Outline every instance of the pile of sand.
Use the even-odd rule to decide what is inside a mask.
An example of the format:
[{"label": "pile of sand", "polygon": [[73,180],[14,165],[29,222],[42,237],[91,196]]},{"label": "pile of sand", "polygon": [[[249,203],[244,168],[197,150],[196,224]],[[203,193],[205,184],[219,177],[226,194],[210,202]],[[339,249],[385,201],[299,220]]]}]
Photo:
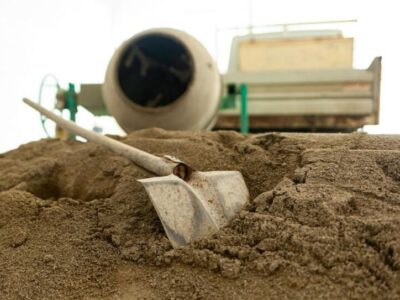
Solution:
[{"label": "pile of sand", "polygon": [[267,134],[245,137],[234,132],[180,133],[153,129],[136,132],[125,138],[124,142],[158,155],[168,154],[176,156],[201,170],[240,170],[244,176],[251,195],[251,203],[229,225],[214,236],[178,250],[172,249],[155,212],[143,188],[136,179],[154,176],[99,145],[49,140],[30,143],[0,156],[0,299],[110,298],[115,299],[162,298],[257,299],[289,297],[328,298],[358,297],[400,298],[400,138],[395,136],[290,134]]}]

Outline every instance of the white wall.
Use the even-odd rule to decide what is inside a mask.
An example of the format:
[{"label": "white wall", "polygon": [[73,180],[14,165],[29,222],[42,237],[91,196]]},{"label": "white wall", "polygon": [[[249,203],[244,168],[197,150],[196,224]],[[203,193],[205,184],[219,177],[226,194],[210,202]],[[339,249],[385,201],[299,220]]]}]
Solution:
[{"label": "white wall", "polygon": [[[44,137],[37,114],[21,103],[21,98],[25,96],[36,100],[40,81],[45,73],[54,73],[65,86],[70,81],[77,83],[102,81],[109,58],[120,42],[135,33],[151,27],[173,27],[185,30],[199,39],[209,50],[212,54],[216,54],[216,27],[247,26],[249,22],[249,0],[234,1],[224,0],[215,1],[205,0],[200,1],[178,0],[72,0],[64,1],[38,0],[34,1],[10,0],[0,0],[0,153],[18,146],[19,144]],[[397,115],[400,107],[397,78],[400,67],[400,43],[396,40],[400,26],[396,1],[348,1],[288,0],[274,1],[252,0],[252,25],[323,20],[348,19],[355,18],[359,21],[356,26],[355,67],[366,68],[375,56],[383,55],[383,65],[381,123],[380,127],[367,129],[372,132],[400,133],[400,125]],[[226,67],[229,45],[229,37],[224,33],[218,39],[218,59],[222,70]]]}]

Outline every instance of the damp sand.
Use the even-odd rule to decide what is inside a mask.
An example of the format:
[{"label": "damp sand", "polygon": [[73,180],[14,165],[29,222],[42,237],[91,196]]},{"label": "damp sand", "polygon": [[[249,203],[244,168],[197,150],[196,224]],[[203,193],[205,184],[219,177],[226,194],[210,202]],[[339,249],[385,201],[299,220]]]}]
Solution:
[{"label": "damp sand", "polygon": [[156,155],[172,154],[200,170],[240,170],[250,191],[251,201],[227,226],[215,235],[180,249],[173,249],[165,235],[161,224],[143,188],[136,179],[154,176],[129,161],[96,144],[70,141],[44,140],[22,145],[17,149],[0,155],[0,299],[242,299],[321,298],[339,299],[348,298],[375,298],[398,299],[400,295],[400,136],[373,136],[365,134],[263,134],[246,137],[234,132],[225,131],[197,133],[171,132],[157,129],[134,132],[125,138],[113,137]]}]

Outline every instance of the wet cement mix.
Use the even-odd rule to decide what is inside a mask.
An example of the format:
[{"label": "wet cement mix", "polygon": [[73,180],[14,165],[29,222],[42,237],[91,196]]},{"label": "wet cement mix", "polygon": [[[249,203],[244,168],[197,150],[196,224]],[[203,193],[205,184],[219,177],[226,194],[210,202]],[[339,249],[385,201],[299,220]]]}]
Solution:
[{"label": "wet cement mix", "polygon": [[237,133],[228,131],[196,133],[171,132],[155,129],[135,132],[120,140],[156,155],[172,154],[200,170],[238,170],[242,172],[251,195],[250,203],[223,229],[215,235],[180,249],[173,249],[165,235],[159,219],[138,179],[154,176],[126,159],[99,145],[72,141],[44,140],[27,144],[0,156],[0,299],[233,299],[328,298],[332,299],[355,298],[373,298],[398,299],[400,295],[400,136],[372,136],[365,134],[262,134],[245,137]]}]

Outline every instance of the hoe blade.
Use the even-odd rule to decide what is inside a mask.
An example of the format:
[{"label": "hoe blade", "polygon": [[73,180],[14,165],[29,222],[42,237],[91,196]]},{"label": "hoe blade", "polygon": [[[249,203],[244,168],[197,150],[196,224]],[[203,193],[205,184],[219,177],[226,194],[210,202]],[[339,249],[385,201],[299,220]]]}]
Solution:
[{"label": "hoe blade", "polygon": [[217,232],[220,228],[228,224],[235,214],[241,210],[248,200],[249,194],[246,185],[240,172],[231,171],[200,172],[194,171],[189,180],[185,181],[174,175],[138,180],[143,184],[158,215],[161,221],[165,231],[173,247],[178,247],[183,246],[194,240],[205,237]]}]

